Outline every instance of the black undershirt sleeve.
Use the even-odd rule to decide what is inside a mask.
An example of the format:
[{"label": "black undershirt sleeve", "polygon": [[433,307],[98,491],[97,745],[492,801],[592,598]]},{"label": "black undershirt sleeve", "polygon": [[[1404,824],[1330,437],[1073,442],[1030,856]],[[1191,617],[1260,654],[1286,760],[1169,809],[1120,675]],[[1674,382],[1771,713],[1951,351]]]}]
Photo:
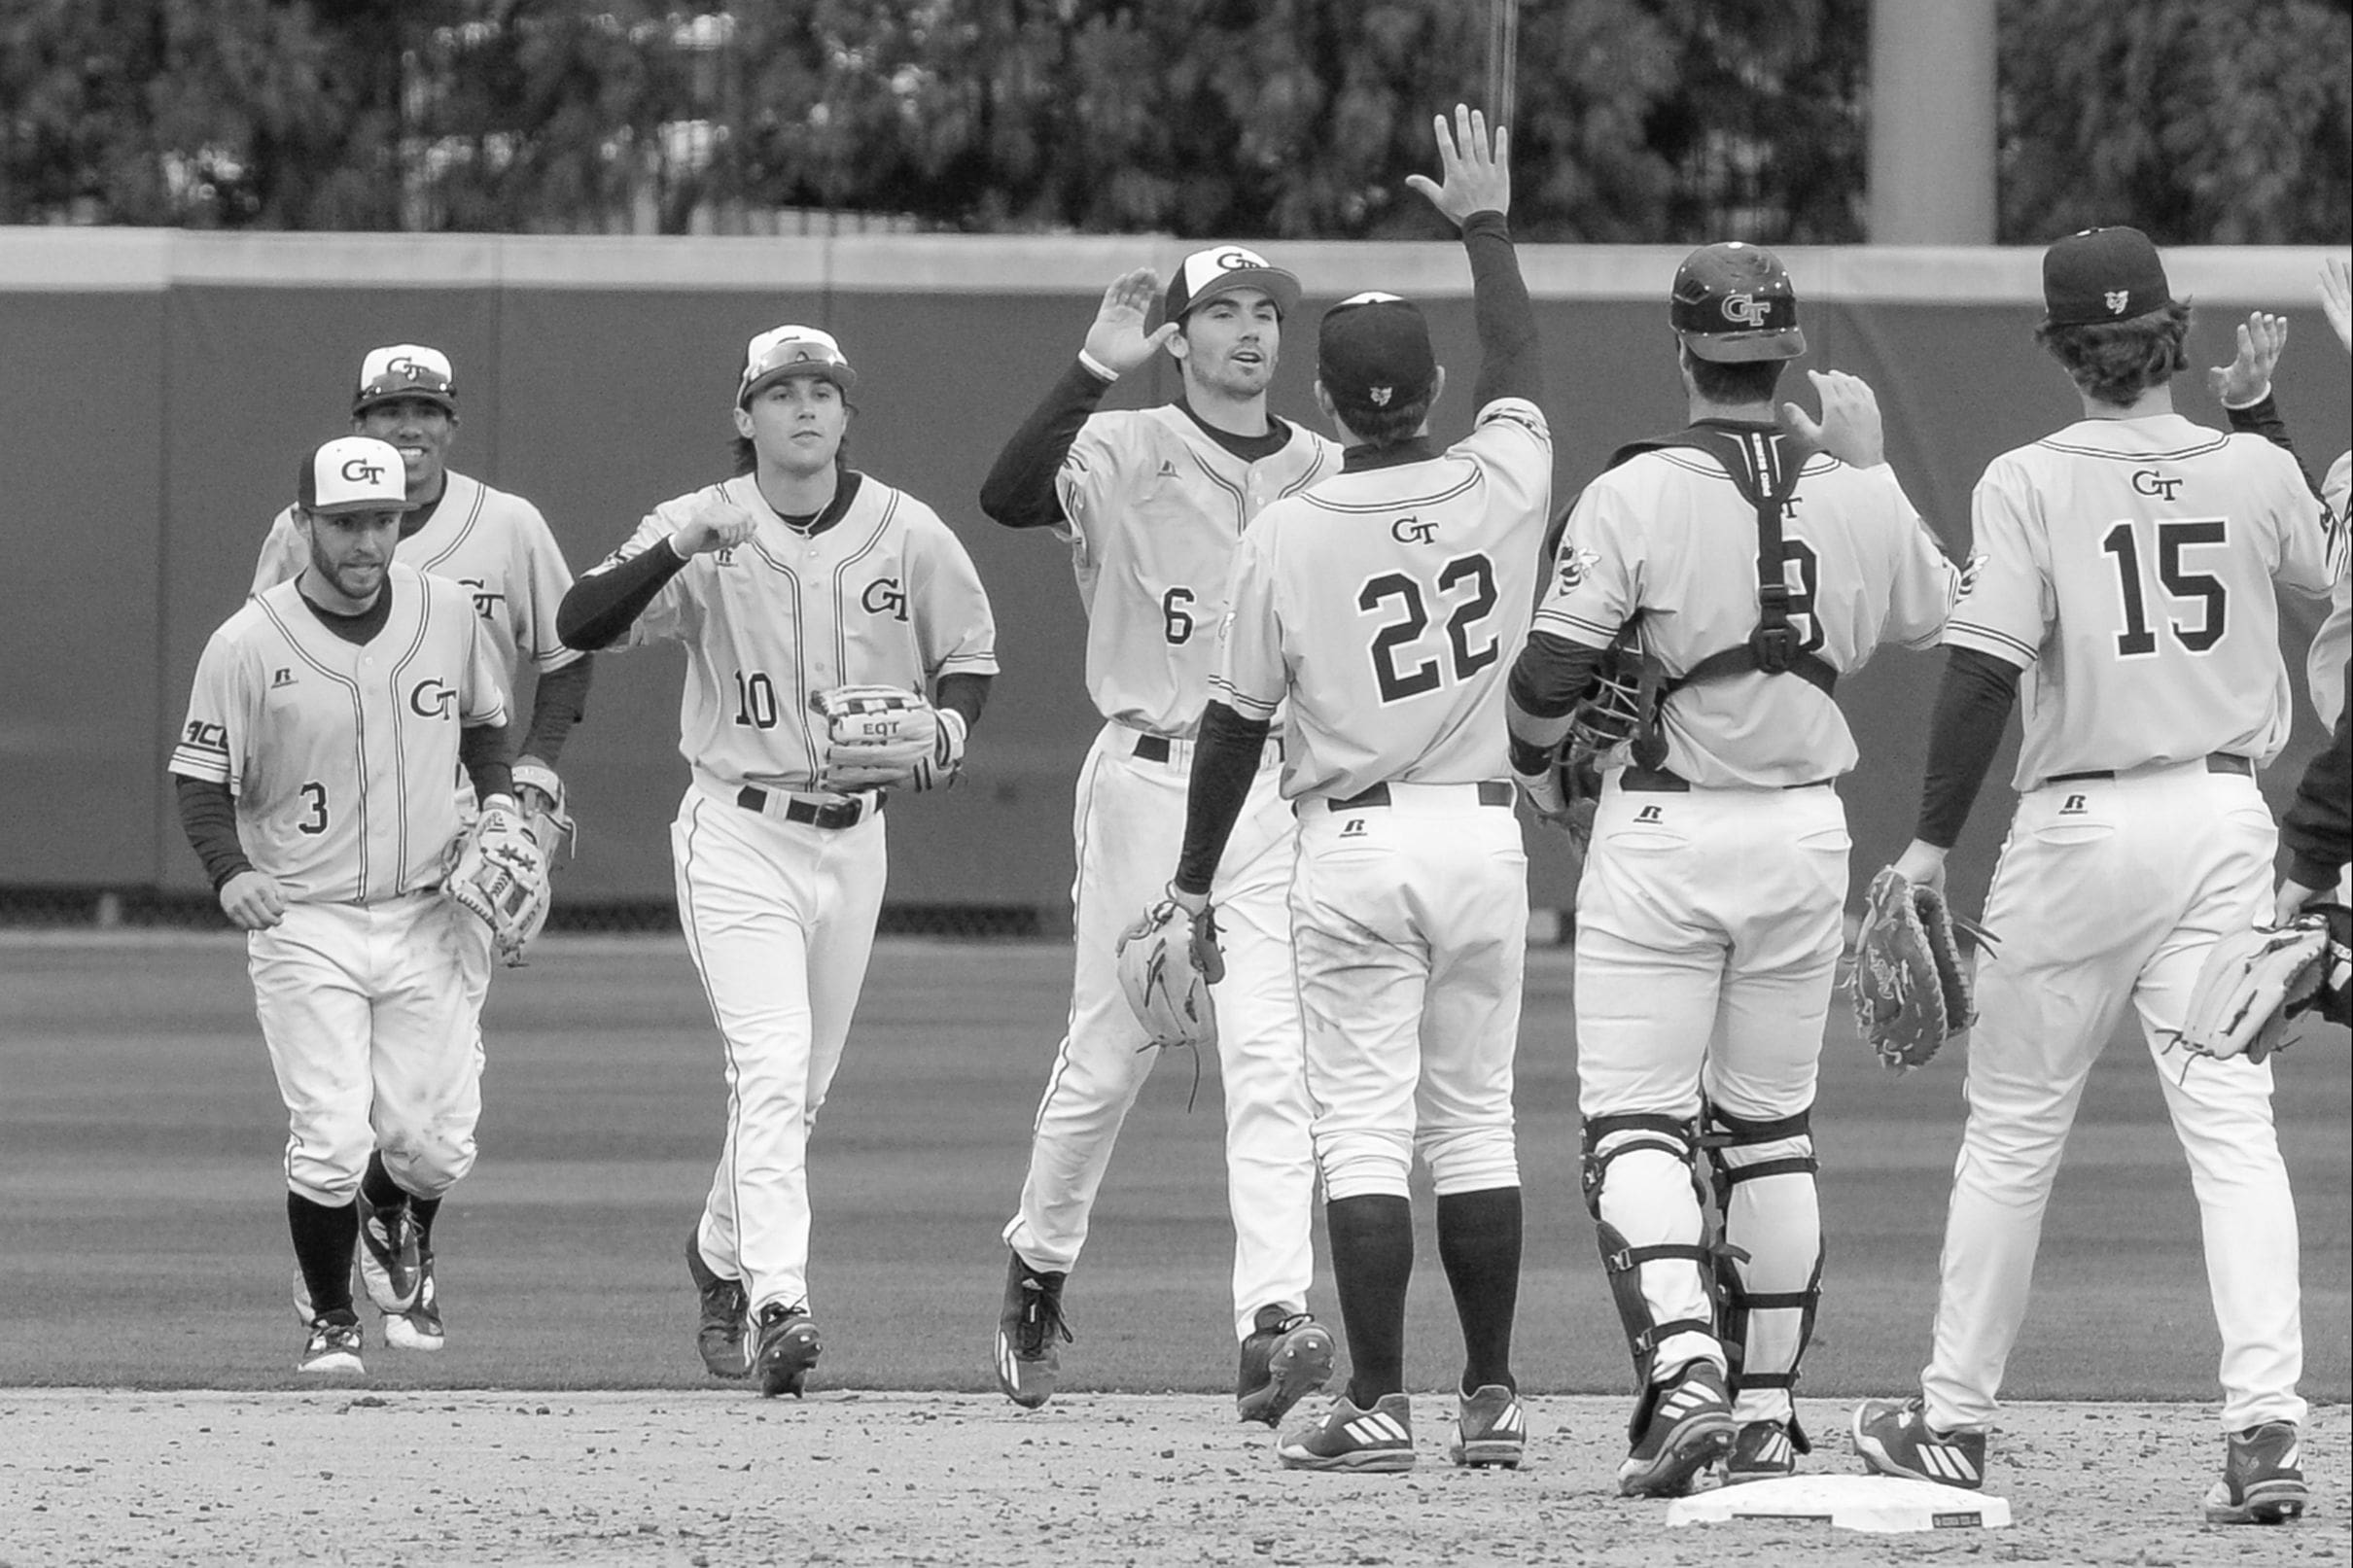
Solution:
[{"label": "black undershirt sleeve", "polygon": [[1474,391],[1475,408],[1483,408],[1498,399],[1513,398],[1540,403],[1543,382],[1535,319],[1503,213],[1483,210],[1466,217],[1461,232],[1473,274],[1475,322],[1483,359]]},{"label": "black undershirt sleeve", "polygon": [[611,568],[584,575],[567,592],[557,610],[557,634],[565,645],[589,652],[615,643],[667,583],[686,565],[666,539]]},{"label": "black undershirt sleeve", "polygon": [[243,850],[237,834],[234,799],[227,783],[176,776],[176,802],[184,831],[217,893],[231,878],[254,868]]},{"label": "black undershirt sleeve", "polygon": [[491,724],[465,725],[460,734],[459,762],[473,784],[477,801],[501,794],[512,796],[511,766],[512,754],[509,748],[506,726]]},{"label": "black undershirt sleeve", "polygon": [[1111,384],[1075,359],[1001,451],[980,487],[979,502],[983,512],[1001,525],[1019,529],[1053,526],[1064,520],[1054,479],[1081,429]]},{"label": "black undershirt sleeve", "polygon": [[[1545,631],[1533,631],[1508,679],[1507,687],[1512,704],[1534,718],[1561,718],[1571,713],[1593,685],[1605,652]],[[1533,746],[1515,735],[1510,738],[1510,757],[1515,770],[1529,777],[1540,773],[1550,764],[1550,750]]]},{"label": "black undershirt sleeve", "polygon": [[594,660],[584,657],[540,676],[534,691],[534,704],[529,729],[517,754],[534,757],[553,768],[573,728],[584,715],[585,697],[591,683]]},{"label": "black undershirt sleeve", "polygon": [[2281,822],[2281,837],[2291,854],[2290,878],[2305,888],[2332,888],[2353,855],[2353,751],[2348,745],[2348,717],[2353,715],[2353,689],[2348,689],[2348,701],[2335,724],[2330,745],[2308,764]]},{"label": "black undershirt sleeve", "polygon": [[965,718],[968,731],[976,728],[991,686],[993,676],[972,672],[957,672],[940,675],[936,682],[935,707],[955,710]]},{"label": "black undershirt sleeve", "polygon": [[2257,434],[2295,456],[2308,487],[2316,497],[2322,496],[2322,485],[2316,481],[2295,446],[2289,431],[2273,395],[2267,394],[2265,398],[2242,408],[2224,408],[2232,432]]},{"label": "black undershirt sleeve", "polygon": [[1182,892],[1206,895],[1256,775],[1272,723],[1246,717],[1227,706],[1212,700],[1207,704],[1196,734],[1183,841],[1174,885]]},{"label": "black undershirt sleeve", "polygon": [[2021,670],[2005,660],[1974,648],[1950,648],[1935,705],[1915,837],[1933,847],[1949,850],[1957,841],[1999,746],[2015,700]]}]

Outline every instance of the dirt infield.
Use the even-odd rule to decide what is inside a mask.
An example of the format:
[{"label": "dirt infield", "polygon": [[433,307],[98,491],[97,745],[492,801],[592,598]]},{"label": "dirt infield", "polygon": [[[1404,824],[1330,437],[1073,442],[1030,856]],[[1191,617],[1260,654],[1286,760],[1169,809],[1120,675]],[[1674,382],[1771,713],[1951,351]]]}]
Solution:
[{"label": "dirt infield", "polygon": [[[1867,1565],[1921,1560],[2068,1564],[2342,1564],[2353,1558],[2346,1516],[2347,1407],[2315,1410],[2303,1458],[2317,1489],[2311,1518],[2280,1529],[2207,1527],[2196,1506],[2221,1454],[2210,1406],[2026,1404],[2011,1407],[1994,1456],[1993,1490],[2013,1503],[2013,1527],[1889,1537],[1799,1523],[1666,1527],[1666,1503],[1617,1499],[1612,1477],[1623,1444],[1623,1401],[1589,1397],[1533,1397],[1530,1463],[1519,1473],[1459,1471],[1444,1460],[1450,1402],[1418,1396],[1420,1468],[1409,1476],[1350,1478],[1282,1472],[1263,1428],[1237,1426],[1223,1398],[1085,1394],[1023,1414],[994,1396],[837,1392],[774,1404],[735,1390],[701,1393],[121,1393],[62,1389],[0,1392],[0,1564],[1583,1564],[1649,1568],[1725,1563]],[[1806,1470],[1853,1470],[1838,1403],[1802,1401],[1804,1419],[1826,1440]]]}]

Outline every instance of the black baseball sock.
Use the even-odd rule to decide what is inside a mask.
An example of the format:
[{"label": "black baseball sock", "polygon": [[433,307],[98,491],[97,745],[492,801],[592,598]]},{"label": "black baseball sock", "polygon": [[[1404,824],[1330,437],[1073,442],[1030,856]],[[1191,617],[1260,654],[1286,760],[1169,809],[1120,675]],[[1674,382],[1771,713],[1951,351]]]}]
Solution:
[{"label": "black baseball sock", "polygon": [[412,1196],[409,1200],[409,1208],[414,1221],[421,1249],[430,1247],[434,1223],[442,1202],[440,1198],[428,1199]]},{"label": "black baseball sock", "polygon": [[288,1216],[294,1248],[315,1317],[352,1309],[351,1275],[358,1232],[356,1207],[350,1203],[330,1207],[291,1192],[288,1196]]},{"label": "black baseball sock", "polygon": [[1325,1209],[1335,1279],[1352,1367],[1348,1398],[1360,1409],[1370,1409],[1382,1395],[1401,1391],[1406,1293],[1413,1264],[1414,1239],[1410,1201],[1403,1196],[1368,1195],[1327,1202]]},{"label": "black baseball sock", "polygon": [[1438,1196],[1436,1213],[1437,1239],[1441,1259],[1454,1298],[1466,1350],[1460,1390],[1466,1394],[1490,1383],[1517,1391],[1509,1364],[1522,1257],[1523,1210],[1521,1188],[1506,1187]]},{"label": "black baseball sock", "polygon": [[390,1211],[405,1205],[410,1202],[410,1195],[392,1178],[379,1151],[371,1151],[362,1183],[362,1192],[371,1206],[379,1210]]}]

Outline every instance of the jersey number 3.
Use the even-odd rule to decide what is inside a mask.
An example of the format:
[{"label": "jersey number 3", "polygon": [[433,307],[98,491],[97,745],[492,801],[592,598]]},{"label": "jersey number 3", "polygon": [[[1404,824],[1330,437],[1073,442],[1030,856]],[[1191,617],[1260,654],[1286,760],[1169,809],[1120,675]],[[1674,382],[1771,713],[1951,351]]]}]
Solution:
[{"label": "jersey number 3", "polygon": [[1410,669],[1400,668],[1400,654],[1421,640],[1431,624],[1422,580],[1397,571],[1371,577],[1362,585],[1357,601],[1360,610],[1370,613],[1396,607],[1375,634],[1368,649],[1382,703],[1393,703],[1436,689],[1447,679],[1445,669],[1451,655],[1452,679],[1458,682],[1498,661],[1500,641],[1491,633],[1478,643],[1480,625],[1497,606],[1497,590],[1492,564],[1484,554],[1469,554],[1447,562],[1435,576],[1435,596],[1442,607],[1453,607],[1446,622],[1448,649],[1418,660]]},{"label": "jersey number 3", "polygon": [[[2182,552],[2193,546],[2218,546],[2227,543],[2226,518],[2167,519],[2156,522],[2157,575],[2165,593],[2177,603],[2199,602],[2203,610],[2195,627],[2168,618],[2168,628],[2175,641],[2190,653],[2201,653],[2214,646],[2227,631],[2227,588],[2223,581],[2210,574],[2185,571]],[[2102,540],[2102,550],[2116,558],[2124,628],[2116,638],[2118,655],[2125,658],[2145,657],[2157,651],[2159,640],[2146,609],[2139,543],[2132,521],[2118,521]]]}]

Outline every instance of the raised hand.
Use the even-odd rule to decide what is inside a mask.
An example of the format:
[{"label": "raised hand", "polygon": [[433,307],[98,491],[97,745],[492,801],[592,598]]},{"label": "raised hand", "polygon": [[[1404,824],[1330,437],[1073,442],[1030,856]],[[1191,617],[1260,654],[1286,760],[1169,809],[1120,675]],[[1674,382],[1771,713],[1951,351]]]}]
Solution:
[{"label": "raised hand", "polygon": [[1472,214],[1483,210],[1508,213],[1510,204],[1509,129],[1497,125],[1491,136],[1484,113],[1457,103],[1451,128],[1445,116],[1435,116],[1433,122],[1443,184],[1418,174],[1407,176],[1407,185],[1426,197],[1443,214],[1458,226]]},{"label": "raised hand", "polygon": [[1849,466],[1860,469],[1876,467],[1885,461],[1882,419],[1873,391],[1863,379],[1844,371],[1807,371],[1821,401],[1823,415],[1818,423],[1794,401],[1780,405],[1784,427],[1804,443],[1827,452]]},{"label": "raised hand", "polygon": [[2322,267],[2319,290],[2323,310],[2335,333],[2349,353],[2353,353],[2353,266],[2344,256],[2335,256],[2326,261]]},{"label": "raised hand", "polygon": [[2289,334],[2287,318],[2255,310],[2236,331],[2237,353],[2230,366],[2208,368],[2206,379],[2209,392],[2228,407],[2247,407],[2269,394],[2272,374]]},{"label": "raised hand", "polygon": [[1149,267],[1133,270],[1114,280],[1106,291],[1095,321],[1085,339],[1085,353],[1114,375],[1122,375],[1143,364],[1178,330],[1178,323],[1169,322],[1147,333],[1143,326],[1160,292],[1160,279]]}]

